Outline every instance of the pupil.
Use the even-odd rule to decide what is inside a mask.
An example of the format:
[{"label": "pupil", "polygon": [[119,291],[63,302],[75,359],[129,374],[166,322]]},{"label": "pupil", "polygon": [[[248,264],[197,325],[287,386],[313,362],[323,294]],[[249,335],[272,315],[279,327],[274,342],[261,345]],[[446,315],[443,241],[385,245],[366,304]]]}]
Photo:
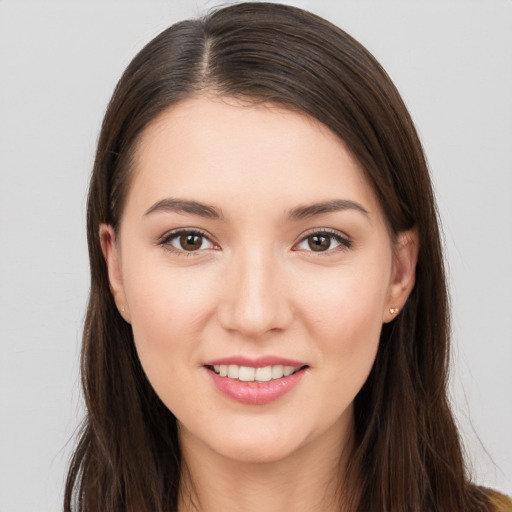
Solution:
[{"label": "pupil", "polygon": [[197,250],[201,247],[202,243],[202,238],[200,235],[192,234],[189,234],[180,236],[180,243],[183,249],[191,251]]},{"label": "pupil", "polygon": [[330,246],[330,237],[322,235],[314,235],[309,238],[308,244],[313,251],[318,251],[316,252],[327,250]]}]

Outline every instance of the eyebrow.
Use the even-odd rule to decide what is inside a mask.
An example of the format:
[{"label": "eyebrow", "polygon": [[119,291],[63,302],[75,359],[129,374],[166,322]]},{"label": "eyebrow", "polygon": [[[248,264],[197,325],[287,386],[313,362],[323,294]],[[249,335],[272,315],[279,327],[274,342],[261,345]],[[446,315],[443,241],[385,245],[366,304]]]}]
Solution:
[{"label": "eyebrow", "polygon": [[[191,214],[211,219],[225,219],[221,210],[211,205],[192,200],[169,198],[165,198],[152,205],[145,213],[145,215],[160,211]],[[336,199],[296,207],[288,211],[287,216],[294,220],[301,220],[316,216],[340,211],[351,210],[355,210],[369,217],[369,212],[361,205],[353,201],[341,199]]]},{"label": "eyebrow", "polygon": [[334,199],[336,200],[331,200],[298,207],[294,208],[287,213],[289,217],[296,220],[300,220],[319,215],[327,214],[340,211],[351,210],[357,211],[368,217],[370,213],[361,205],[353,201],[341,199]]},{"label": "eyebrow", "polygon": [[145,213],[145,216],[155,212],[163,211],[190,214],[212,219],[223,219],[224,217],[221,210],[213,206],[192,200],[170,198],[166,198],[157,202],[148,209]]}]

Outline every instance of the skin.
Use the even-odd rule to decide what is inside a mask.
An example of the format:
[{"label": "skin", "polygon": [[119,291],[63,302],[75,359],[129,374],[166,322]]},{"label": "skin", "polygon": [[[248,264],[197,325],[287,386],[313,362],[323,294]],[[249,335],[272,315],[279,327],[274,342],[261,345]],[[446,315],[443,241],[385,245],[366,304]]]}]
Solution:
[{"label": "skin", "polygon": [[[181,102],[156,119],[143,133],[136,153],[135,170],[118,232],[103,224],[100,235],[114,297],[126,321],[131,323],[140,360],[155,391],[178,419],[185,465],[179,510],[226,511],[334,510],[342,504],[334,483],[340,481],[350,451],[353,428],[353,400],[367,378],[375,358],[382,324],[395,318],[389,308],[402,308],[413,286],[418,244],[414,231],[402,233],[392,240],[381,208],[360,167],[341,140],[314,119],[270,105],[246,106],[232,100],[202,96]],[[211,384],[204,361],[239,355],[253,358],[270,354],[295,360],[309,366],[298,385],[279,399],[266,405],[245,405],[224,396]],[[193,200],[213,206],[223,213],[220,219],[166,209],[148,210],[165,198]],[[339,199],[361,206],[302,218],[291,218],[288,212],[299,207]],[[178,238],[171,239],[169,233],[180,228],[193,228],[206,234],[195,251],[185,251]],[[309,235],[326,229],[341,235],[343,243],[327,237],[327,251],[312,251]]]}]

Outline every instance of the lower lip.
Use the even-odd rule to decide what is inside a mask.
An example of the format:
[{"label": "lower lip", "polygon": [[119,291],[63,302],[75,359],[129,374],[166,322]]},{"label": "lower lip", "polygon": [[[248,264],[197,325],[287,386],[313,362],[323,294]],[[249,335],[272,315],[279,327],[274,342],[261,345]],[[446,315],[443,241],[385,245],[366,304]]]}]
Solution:
[{"label": "lower lip", "polygon": [[226,377],[222,377],[206,367],[209,376],[214,385],[221,393],[229,398],[241,403],[252,405],[262,405],[270,403],[278,399],[293,389],[300,381],[306,369],[302,369],[289,376],[266,382],[246,382]]}]

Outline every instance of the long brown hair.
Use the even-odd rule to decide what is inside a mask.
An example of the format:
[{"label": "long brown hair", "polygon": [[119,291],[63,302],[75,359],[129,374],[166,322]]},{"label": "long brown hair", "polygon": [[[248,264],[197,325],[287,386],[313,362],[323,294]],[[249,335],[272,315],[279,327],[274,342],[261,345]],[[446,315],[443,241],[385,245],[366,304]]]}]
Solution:
[{"label": "long brown hair", "polygon": [[133,170],[131,161],[141,132],[156,116],[173,104],[204,91],[254,102],[274,103],[315,117],[339,136],[360,162],[381,203],[393,234],[415,227],[419,235],[420,247],[414,290],[399,317],[383,327],[378,354],[370,376],[355,400],[355,451],[349,463],[354,480],[347,498],[354,511],[429,511],[488,510],[486,494],[468,482],[458,434],[447,399],[447,376],[449,352],[449,323],[447,294],[436,208],[425,158],[414,125],[394,85],[374,57],[348,34],[319,17],[294,7],[263,3],[246,3],[219,9],[201,19],[179,22],[157,36],[134,58],[117,85],[103,122],[89,191],[87,224],[91,272],[91,292],[83,336],[82,379],[87,414],[68,474],[64,507],[66,511],[176,511],[181,461],[175,417],[158,398],[144,374],[135,350],[131,328],[119,315],[110,292],[99,239],[99,225],[105,222],[117,228]]}]

